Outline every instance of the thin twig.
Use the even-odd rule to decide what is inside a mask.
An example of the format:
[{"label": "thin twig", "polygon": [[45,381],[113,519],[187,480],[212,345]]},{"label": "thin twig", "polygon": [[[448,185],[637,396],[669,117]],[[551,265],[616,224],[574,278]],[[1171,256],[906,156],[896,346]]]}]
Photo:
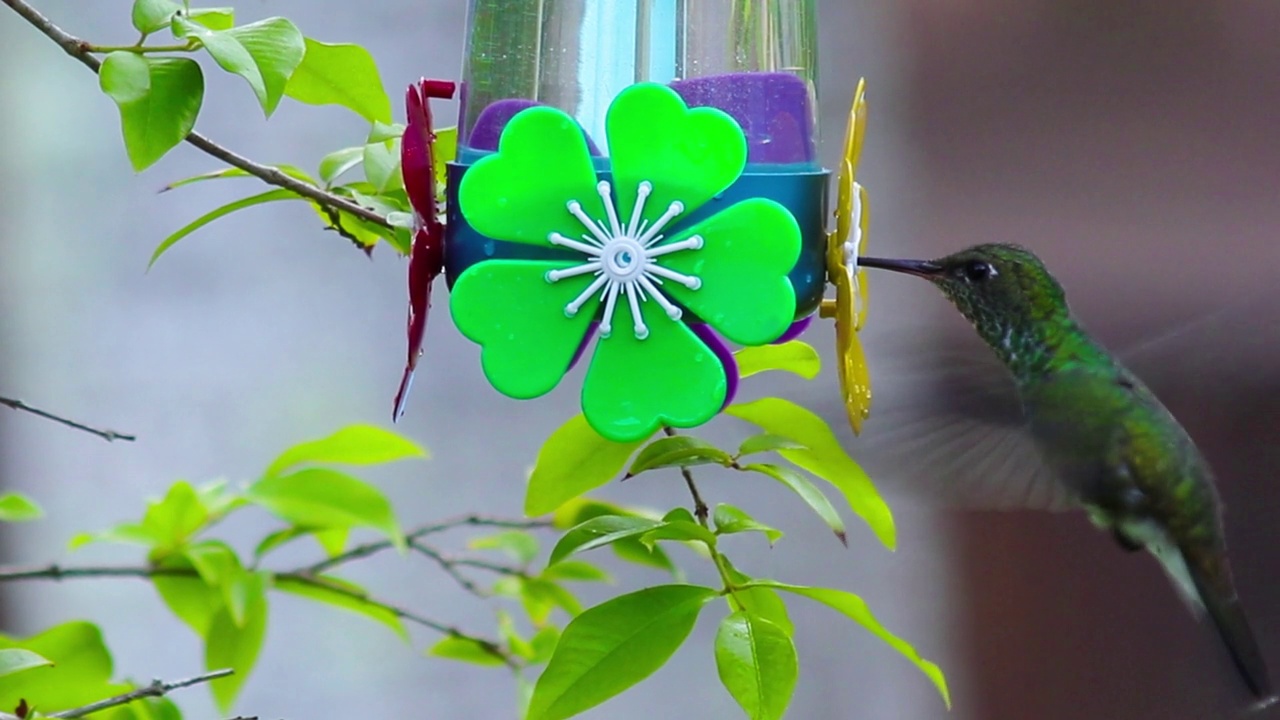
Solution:
[{"label": "thin twig", "polygon": [[[680,471],[692,496],[694,503],[694,514],[701,524],[706,526],[709,516],[709,509],[700,494],[689,467],[681,466]],[[664,427],[663,430],[668,437],[674,437],[679,434],[671,427]]]},{"label": "thin twig", "polygon": [[99,437],[109,442],[117,440],[132,442],[136,440],[136,435],[121,433],[112,430],[92,427],[29,405],[21,400],[0,396],[0,405],[6,406],[16,411],[22,411],[63,425],[67,427],[88,433]]},{"label": "thin twig", "polygon": [[[431,619],[400,607],[374,598],[349,586],[331,581],[326,577],[304,570],[300,571],[273,573],[276,579],[296,582],[340,594],[370,606],[382,609],[403,620],[451,637],[470,640],[513,667],[517,666],[516,662],[499,643],[485,638],[469,634],[454,626]],[[199,577],[194,568],[164,568],[143,566],[127,567],[65,567],[52,564],[47,566],[28,568],[0,568],[0,583],[21,580],[53,580],[114,577],[126,577],[149,578],[159,576],[176,576]]]},{"label": "thin twig", "polygon": [[[466,514],[417,528],[406,535],[406,542],[412,543],[430,535],[462,527],[488,527],[510,529],[537,529],[551,527],[551,521],[546,519],[536,519],[528,520],[491,517],[477,514]],[[393,548],[393,542],[386,540],[371,542],[356,546],[343,553],[298,570],[301,573],[318,574],[356,559],[360,559]]]},{"label": "thin twig", "polygon": [[[207,154],[257,177],[267,183],[289,190],[314,201],[325,207],[336,208],[383,227],[392,227],[386,218],[376,212],[345,198],[289,176],[277,169],[260,164],[236,153],[200,134],[193,131],[184,140]],[[65,52],[96,73],[101,68],[101,61],[92,54],[94,47],[90,43],[67,33],[23,0],[0,0],[33,26],[60,46]]]},{"label": "thin twig", "polygon": [[458,564],[445,556],[433,548],[418,541],[412,541],[409,546],[414,550],[436,562],[444,572],[450,576],[456,583],[466,591],[478,597],[488,597],[487,593],[458,569]]},{"label": "thin twig", "polygon": [[186,679],[167,683],[157,679],[146,686],[124,694],[72,709],[49,714],[49,718],[79,718],[95,712],[130,703],[144,698],[161,697],[174,690],[208,682],[235,674],[233,669],[223,669]]}]

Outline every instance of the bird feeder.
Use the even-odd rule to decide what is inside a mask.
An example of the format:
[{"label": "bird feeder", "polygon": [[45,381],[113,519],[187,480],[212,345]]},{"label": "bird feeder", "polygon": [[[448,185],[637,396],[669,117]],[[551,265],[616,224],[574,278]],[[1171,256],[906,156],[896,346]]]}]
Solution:
[{"label": "bird feeder", "polygon": [[[865,227],[862,191],[852,182],[866,114],[859,85],[838,178],[836,228],[827,232],[829,172],[818,163],[816,17],[813,0],[600,0],[536,1],[471,0],[456,135],[434,133],[428,99],[453,95],[453,84],[427,80],[410,88],[402,164],[417,223],[410,265],[410,348],[397,416],[420,353],[431,282],[442,270],[450,290],[450,314],[462,334],[480,346],[484,374],[496,390],[515,399],[531,399],[551,391],[578,361],[586,364],[581,399],[584,417],[600,435],[619,442],[643,439],[662,426],[693,428],[715,417],[734,396],[739,374],[730,347],[772,344],[799,336],[816,313],[836,319],[841,381],[855,430],[865,415],[870,396],[855,331],[861,320],[855,258]],[[835,285],[836,299],[823,301],[828,283]]]}]

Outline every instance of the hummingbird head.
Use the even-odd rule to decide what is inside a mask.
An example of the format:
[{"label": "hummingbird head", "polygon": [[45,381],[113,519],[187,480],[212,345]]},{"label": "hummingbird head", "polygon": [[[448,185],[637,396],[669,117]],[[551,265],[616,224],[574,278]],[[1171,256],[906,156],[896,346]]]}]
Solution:
[{"label": "hummingbird head", "polygon": [[982,244],[932,261],[896,260],[862,257],[858,262],[859,266],[898,271],[932,281],[974,326],[987,343],[998,349],[1003,345],[1007,349],[1013,340],[1032,340],[1044,327],[1069,318],[1064,291],[1037,256],[1021,246],[1002,244]]}]

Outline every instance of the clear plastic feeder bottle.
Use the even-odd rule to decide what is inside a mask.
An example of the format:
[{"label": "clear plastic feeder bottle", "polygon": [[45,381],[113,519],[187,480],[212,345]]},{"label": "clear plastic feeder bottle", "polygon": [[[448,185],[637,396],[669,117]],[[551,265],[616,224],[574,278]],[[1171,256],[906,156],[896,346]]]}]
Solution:
[{"label": "clear plastic feeder bottle", "polygon": [[644,436],[661,425],[690,428],[707,420],[732,398],[738,373],[725,344],[762,345],[795,335],[818,308],[825,288],[827,172],[817,163],[815,10],[813,0],[471,0],[462,80],[457,161],[449,166],[445,263],[454,320],[463,333],[485,347],[484,369],[494,387],[515,398],[530,398],[548,392],[579,357],[592,356],[583,392],[583,410],[596,430],[617,441]]}]

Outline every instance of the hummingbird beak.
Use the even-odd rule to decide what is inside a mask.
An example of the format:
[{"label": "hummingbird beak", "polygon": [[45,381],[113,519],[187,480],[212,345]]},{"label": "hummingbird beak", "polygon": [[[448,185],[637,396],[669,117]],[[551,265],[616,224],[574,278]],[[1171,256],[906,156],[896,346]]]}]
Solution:
[{"label": "hummingbird beak", "polygon": [[858,267],[864,267],[889,270],[929,279],[941,273],[943,267],[936,263],[927,261],[896,259],[889,259],[866,257],[860,257],[857,261]]}]

